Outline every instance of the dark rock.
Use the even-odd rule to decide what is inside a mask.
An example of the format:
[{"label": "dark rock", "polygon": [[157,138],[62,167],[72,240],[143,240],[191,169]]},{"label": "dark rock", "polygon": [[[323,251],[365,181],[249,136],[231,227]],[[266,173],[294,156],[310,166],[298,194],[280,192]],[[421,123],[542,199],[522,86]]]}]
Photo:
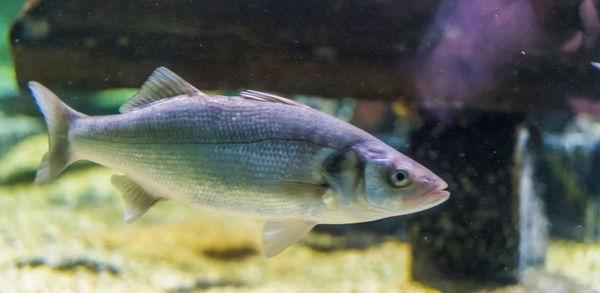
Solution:
[{"label": "dark rock", "polygon": [[513,174],[517,125],[523,121],[523,116],[489,112],[462,112],[454,124],[447,125],[439,123],[434,119],[426,120],[423,126],[412,134],[411,143],[413,157],[439,175],[448,183],[451,196],[448,201],[440,206],[413,216],[409,223],[410,239],[413,249],[413,275],[417,281],[432,282],[448,279],[490,281],[503,283],[516,281],[518,277],[519,261],[518,200],[516,192],[517,184]]}]

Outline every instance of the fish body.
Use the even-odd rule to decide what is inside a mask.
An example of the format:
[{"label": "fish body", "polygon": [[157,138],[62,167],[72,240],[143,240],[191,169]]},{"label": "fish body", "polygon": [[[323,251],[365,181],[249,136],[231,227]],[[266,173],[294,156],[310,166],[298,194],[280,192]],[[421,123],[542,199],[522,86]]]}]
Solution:
[{"label": "fish body", "polygon": [[180,201],[199,208],[232,215],[268,219],[263,236],[263,247],[267,256],[273,256],[295,242],[317,224],[337,224],[363,222],[422,210],[442,202],[449,197],[446,183],[432,172],[365,132],[339,119],[290,100],[262,92],[247,91],[236,97],[204,94],[167,69],[162,67],[155,70],[136,95],[121,107],[122,115],[88,116],[71,109],[50,91],[38,83],[31,82],[30,87],[48,123],[50,151],[43,160],[36,178],[36,184],[42,184],[52,179],[72,162],[79,160],[93,161],[126,174],[113,176],[112,182],[122,192],[126,205],[125,219],[129,222],[139,217],[158,201],[168,199]]},{"label": "fish body", "polygon": [[323,223],[341,223],[360,220],[339,211],[326,211],[321,199],[328,183],[320,171],[323,161],[344,146],[357,141],[374,139],[369,134],[351,127],[332,117],[322,113],[280,103],[270,103],[237,97],[185,95],[156,102],[148,107],[118,115],[98,117],[83,117],[72,124],[69,135],[73,152],[79,156],[127,174],[129,178],[157,197],[177,200],[203,208],[236,215],[264,218],[301,218]]}]

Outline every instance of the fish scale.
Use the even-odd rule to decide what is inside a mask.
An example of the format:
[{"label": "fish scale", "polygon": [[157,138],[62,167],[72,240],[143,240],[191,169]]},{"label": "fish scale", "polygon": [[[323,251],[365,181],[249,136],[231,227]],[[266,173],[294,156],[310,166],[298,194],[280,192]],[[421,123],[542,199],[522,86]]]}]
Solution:
[{"label": "fish scale", "polygon": [[[72,144],[76,152],[89,159],[128,174],[141,174],[132,176],[138,182],[143,182],[150,186],[159,185],[153,188],[160,191],[163,197],[170,197],[221,212],[233,213],[262,218],[273,218],[295,216],[307,216],[306,208],[298,208],[296,191],[288,199],[284,190],[276,187],[279,182],[302,182],[322,185],[324,180],[316,171],[324,158],[316,155],[324,148],[303,141],[283,140],[265,140],[253,143],[191,143],[179,144],[173,143],[152,145],[143,140],[141,145],[129,143],[102,142],[100,133],[95,133],[93,139],[85,140],[88,135],[72,134]],[[315,210],[322,206],[321,199],[310,194],[304,200],[303,205],[312,204]],[[83,125],[74,125],[75,129],[84,129],[86,123],[98,123],[92,120],[83,120],[77,121]],[[325,213],[314,211],[312,216]],[[289,205],[282,205],[287,200]],[[329,152],[336,151],[330,148]],[[232,199],[236,204],[232,205]]]}]

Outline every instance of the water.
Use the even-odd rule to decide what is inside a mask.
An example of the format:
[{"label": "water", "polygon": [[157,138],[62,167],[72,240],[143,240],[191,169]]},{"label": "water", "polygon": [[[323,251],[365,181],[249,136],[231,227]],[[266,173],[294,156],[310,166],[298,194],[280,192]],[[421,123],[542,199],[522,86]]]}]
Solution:
[{"label": "water", "polygon": [[[0,292],[332,292],[600,292],[600,189],[600,119],[598,49],[600,31],[599,4],[591,0],[551,3],[529,0],[323,1],[184,1],[112,1],[96,2],[40,0],[22,17],[23,0],[0,1],[0,123]],[[281,94],[350,122],[421,162],[448,182],[452,198],[443,205],[412,215],[353,225],[322,225],[278,257],[266,260],[260,253],[263,221],[207,213],[173,202],[160,203],[135,223],[124,224],[122,199],[109,180],[114,171],[87,162],[77,163],[55,182],[39,188],[31,184],[47,144],[45,125],[24,84],[35,79],[56,91],[70,106],[93,115],[113,114],[156,66],[169,66],[203,91],[231,95],[248,88]]]}]

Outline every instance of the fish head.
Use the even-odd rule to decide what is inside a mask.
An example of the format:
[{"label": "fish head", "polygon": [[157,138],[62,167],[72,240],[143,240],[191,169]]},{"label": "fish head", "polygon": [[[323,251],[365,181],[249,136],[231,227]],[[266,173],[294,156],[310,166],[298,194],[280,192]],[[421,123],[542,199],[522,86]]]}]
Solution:
[{"label": "fish head", "polygon": [[363,142],[354,145],[344,153],[345,163],[338,163],[337,169],[342,171],[330,183],[333,189],[347,206],[346,210],[359,214],[362,219],[374,219],[418,212],[440,204],[448,199],[451,194],[445,189],[449,186],[444,180],[420,164],[394,149],[379,141]]},{"label": "fish head", "polygon": [[377,154],[373,158],[366,160],[364,171],[364,190],[366,201],[372,208],[395,215],[399,215],[417,212],[433,207],[445,201],[449,198],[449,192],[445,190],[448,186],[446,182],[438,176],[423,166],[399,152],[393,149],[391,150],[385,150]]}]

